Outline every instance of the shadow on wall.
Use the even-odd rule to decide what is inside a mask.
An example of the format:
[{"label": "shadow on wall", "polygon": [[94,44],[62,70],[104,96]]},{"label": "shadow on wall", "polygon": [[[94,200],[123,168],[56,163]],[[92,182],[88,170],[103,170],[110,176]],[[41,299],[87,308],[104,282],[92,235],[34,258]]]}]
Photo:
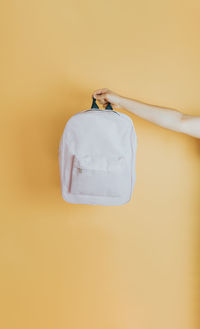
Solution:
[{"label": "shadow on wall", "polygon": [[[69,118],[77,112],[85,109],[91,101],[88,91],[86,92],[80,91],[75,88],[70,87],[70,90],[66,88],[62,95],[57,96],[59,94],[58,90],[49,91],[44,99],[38,102],[37,108],[23,113],[21,118],[18,117],[17,128],[15,145],[19,147],[15,161],[15,168],[19,181],[21,195],[25,195],[35,201],[53,194],[56,199],[61,198],[59,167],[58,156],[59,142],[65,126]],[[55,197],[55,190],[57,195]]]}]

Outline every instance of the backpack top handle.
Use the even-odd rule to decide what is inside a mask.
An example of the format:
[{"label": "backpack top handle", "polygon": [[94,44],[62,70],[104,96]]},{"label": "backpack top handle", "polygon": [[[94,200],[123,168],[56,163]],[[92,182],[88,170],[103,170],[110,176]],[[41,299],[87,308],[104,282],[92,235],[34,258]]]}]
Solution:
[{"label": "backpack top handle", "polygon": [[[93,100],[92,104],[91,109],[94,108],[99,109],[99,108],[96,102],[96,100],[93,96]],[[105,109],[108,110],[113,110],[113,109],[110,103],[109,102]]]}]

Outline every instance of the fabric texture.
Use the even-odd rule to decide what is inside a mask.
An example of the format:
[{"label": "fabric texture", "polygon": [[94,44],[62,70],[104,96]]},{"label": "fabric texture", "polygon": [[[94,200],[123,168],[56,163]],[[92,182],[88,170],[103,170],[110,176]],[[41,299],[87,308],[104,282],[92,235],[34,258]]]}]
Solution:
[{"label": "fabric texture", "polygon": [[64,200],[70,203],[100,205],[120,205],[130,201],[135,183],[136,176],[135,169],[136,158],[137,138],[132,120],[126,114],[111,110],[98,110],[90,109],[78,113],[71,117],[67,123],[60,141],[59,148],[59,158],[60,174],[62,194]]}]

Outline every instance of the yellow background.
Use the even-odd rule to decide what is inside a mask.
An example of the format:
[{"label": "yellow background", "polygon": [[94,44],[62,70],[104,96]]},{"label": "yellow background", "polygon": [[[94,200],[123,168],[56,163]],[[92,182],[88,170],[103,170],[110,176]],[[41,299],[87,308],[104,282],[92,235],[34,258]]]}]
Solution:
[{"label": "yellow background", "polygon": [[65,125],[71,115],[90,107],[92,90],[104,87],[145,102],[179,109],[185,113],[200,114],[200,102],[199,90],[200,80],[200,44],[199,40],[200,22],[200,2],[196,0],[109,1],[19,0],[7,0],[1,4],[1,106],[0,149],[1,153],[0,170],[1,174],[0,281],[1,314],[0,325],[3,329],[199,329],[200,283],[199,163],[200,151],[199,141],[191,137],[168,131],[130,115],[134,122],[138,140],[136,185],[132,201],[120,207],[108,207],[68,204],[62,200],[60,188],[58,160],[58,144]]}]

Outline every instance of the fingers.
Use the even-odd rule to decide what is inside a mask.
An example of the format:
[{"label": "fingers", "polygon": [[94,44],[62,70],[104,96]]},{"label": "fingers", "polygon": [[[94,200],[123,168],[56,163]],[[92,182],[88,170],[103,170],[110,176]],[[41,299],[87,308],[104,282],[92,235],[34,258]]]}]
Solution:
[{"label": "fingers", "polygon": [[99,103],[105,107],[110,103],[113,107],[120,108],[120,100],[122,96],[118,95],[120,94],[115,93],[111,90],[107,88],[100,88],[102,89],[98,89],[93,92],[92,97],[94,97]]},{"label": "fingers", "polygon": [[99,89],[93,92],[92,97],[93,97],[102,105],[104,106],[102,107],[106,107],[108,104],[107,93],[108,95],[109,89],[107,88],[103,88]]},{"label": "fingers", "polygon": [[92,97],[93,97],[99,100],[99,96],[104,95],[110,90],[107,88],[102,88],[100,89],[99,89],[93,92]]},{"label": "fingers", "polygon": [[97,98],[96,98],[101,105],[105,106],[109,103],[108,102],[105,97],[106,96],[97,96]]}]

